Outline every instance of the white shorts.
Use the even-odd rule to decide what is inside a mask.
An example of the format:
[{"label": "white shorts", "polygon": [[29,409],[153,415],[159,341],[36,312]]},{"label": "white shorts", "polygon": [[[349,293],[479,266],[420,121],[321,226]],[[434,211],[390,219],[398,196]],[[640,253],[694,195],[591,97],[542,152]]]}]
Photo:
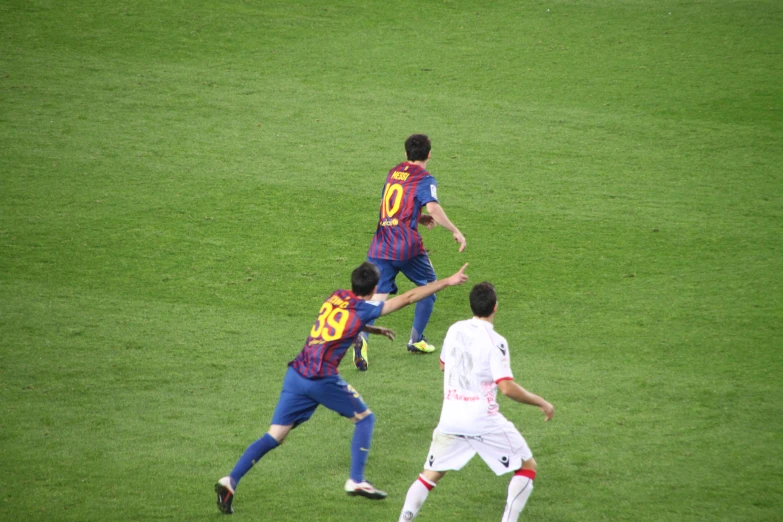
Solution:
[{"label": "white shorts", "polygon": [[436,428],[433,433],[433,438],[424,469],[439,472],[462,469],[477,453],[497,476],[520,469],[524,460],[529,460],[533,456],[524,438],[510,421],[506,421],[498,430],[486,434],[474,436],[447,434],[441,432]]}]

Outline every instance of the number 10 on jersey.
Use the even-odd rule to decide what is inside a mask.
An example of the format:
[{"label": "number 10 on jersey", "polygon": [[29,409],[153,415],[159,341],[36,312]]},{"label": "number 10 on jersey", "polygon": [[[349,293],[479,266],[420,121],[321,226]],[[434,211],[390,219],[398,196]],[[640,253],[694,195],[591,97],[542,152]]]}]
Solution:
[{"label": "number 10 on jersey", "polygon": [[394,183],[396,184],[387,183],[384,190],[382,206],[382,219],[388,219],[393,217],[399,210],[401,206],[403,198],[403,188],[401,184]]}]

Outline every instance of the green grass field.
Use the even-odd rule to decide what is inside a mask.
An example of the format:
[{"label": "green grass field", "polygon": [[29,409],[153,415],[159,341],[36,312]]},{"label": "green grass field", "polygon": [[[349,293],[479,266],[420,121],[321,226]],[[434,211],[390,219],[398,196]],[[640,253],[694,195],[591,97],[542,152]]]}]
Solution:
[{"label": "green grass field", "polygon": [[[364,259],[375,225],[385,171],[403,158],[403,140],[413,131],[430,134],[441,203],[469,240],[462,255],[444,229],[422,232],[439,276],[447,276],[467,261],[472,282],[491,280],[499,289],[497,329],[510,340],[515,379],[556,405],[556,418],[545,424],[539,410],[504,400],[500,409],[523,431],[540,465],[536,487],[522,518],[543,521],[783,521],[783,5],[774,0],[481,2],[472,0],[364,2],[213,0],[154,2],[7,0],[0,4],[0,480],[0,519],[9,521],[220,520],[211,486],[267,428],[287,363],[300,350],[323,299]],[[329,411],[320,411],[242,480],[232,520],[396,521],[407,489],[420,470],[439,414],[442,383],[436,356],[410,356],[404,349],[413,314],[407,309],[380,322],[399,331],[399,341],[374,340],[368,373],[358,373],[346,359],[342,372],[379,416],[367,474],[390,498],[376,503],[344,496],[352,426]],[[420,521],[498,521],[503,510],[508,477],[497,478],[477,459],[430,494]],[[468,317],[468,285],[441,293],[427,335],[438,346],[451,322]]]}]

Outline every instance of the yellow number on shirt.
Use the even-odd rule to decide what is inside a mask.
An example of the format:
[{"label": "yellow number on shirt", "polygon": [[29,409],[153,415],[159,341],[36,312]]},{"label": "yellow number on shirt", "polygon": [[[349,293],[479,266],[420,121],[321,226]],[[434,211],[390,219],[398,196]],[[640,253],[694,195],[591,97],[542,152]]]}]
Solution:
[{"label": "yellow number on shirt", "polygon": [[[402,203],[403,195],[403,187],[399,184],[387,184],[383,196],[383,209],[384,213],[383,218],[385,219],[394,216],[398,211]],[[392,202],[392,197],[395,200]]]},{"label": "yellow number on shirt", "polygon": [[344,309],[336,308],[329,302],[325,302],[320,309],[320,313],[309,335],[315,339],[320,337],[325,341],[331,341],[342,337],[346,326],[350,317],[350,312]]},{"label": "yellow number on shirt", "polygon": [[320,310],[319,315],[316,322],[311,330],[310,335],[313,338],[318,338],[322,331],[327,317],[334,307],[330,303],[326,302],[322,305]]},{"label": "yellow number on shirt", "polygon": [[[338,339],[342,337],[346,326],[350,316],[350,312],[346,310],[338,308],[335,308],[326,319],[327,327],[322,333],[323,340],[329,341]],[[329,331],[331,328],[331,334]]]}]

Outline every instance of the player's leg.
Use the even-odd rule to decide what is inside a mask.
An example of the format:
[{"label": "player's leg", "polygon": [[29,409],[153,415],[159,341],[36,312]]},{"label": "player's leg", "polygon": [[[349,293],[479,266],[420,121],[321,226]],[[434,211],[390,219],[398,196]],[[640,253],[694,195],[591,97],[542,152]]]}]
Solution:
[{"label": "player's leg", "polygon": [[270,451],[278,447],[285,439],[292,428],[308,420],[317,407],[318,402],[307,396],[302,388],[302,384],[307,385],[307,380],[302,377],[294,370],[289,368],[285,377],[282,390],[274,413],[269,431],[262,437],[249,445],[237,462],[229,475],[223,477],[216,483],[215,488],[217,495],[217,504],[220,511],[227,514],[233,513],[233,500],[236,488],[242,477]]},{"label": "player's leg", "polygon": [[471,439],[470,444],[490,468],[499,476],[511,472],[515,472],[509,485],[506,505],[502,521],[508,522],[517,520],[532,491],[536,464],[532,454],[524,438],[510,421],[504,421],[497,430],[483,435],[480,439]]},{"label": "player's leg", "polygon": [[[379,270],[380,276],[376,291],[372,298],[375,301],[385,301],[390,293],[397,293],[396,279],[399,269],[395,267],[392,261],[388,260],[373,258],[366,259],[375,265]],[[361,371],[366,371],[369,365],[368,354],[368,341],[369,337],[366,332],[362,332],[355,340],[353,348],[354,353],[353,358],[354,366]],[[370,321],[368,324],[372,325],[375,321]]]},{"label": "player's leg", "polygon": [[217,494],[217,504],[220,511],[226,514],[233,514],[233,498],[239,481],[265,454],[279,446],[293,427],[293,425],[273,425],[265,435],[251,444],[239,459],[229,475],[221,478],[214,487]]},{"label": "player's leg", "polygon": [[509,484],[507,499],[505,510],[502,518],[502,522],[516,522],[533,490],[533,484],[536,474],[536,462],[532,457],[523,463],[522,467],[516,471]]},{"label": "player's leg", "polygon": [[[414,314],[414,319],[410,339],[408,345],[408,350],[414,353],[430,353],[435,351],[435,347],[427,342],[424,336],[424,332],[432,314],[437,296],[433,295],[416,303]],[[408,260],[401,270],[406,277],[418,286],[422,286],[434,281],[437,279],[434,269],[427,254],[425,253]]]},{"label": "player's leg", "polygon": [[293,424],[275,424],[274,420],[266,434],[261,438],[250,444],[242,455],[229,475],[233,486],[235,489],[242,477],[267,453],[282,444],[288,434],[293,427]]},{"label": "player's leg", "polygon": [[345,485],[345,490],[349,496],[363,496],[370,499],[377,500],[386,498],[387,493],[376,488],[364,478],[364,472],[369,455],[375,422],[375,414],[369,409],[357,414],[351,419],[355,426],[351,446],[351,466],[350,475]]},{"label": "player's leg", "polygon": [[425,469],[411,485],[406,495],[405,502],[400,515],[399,522],[406,522],[412,520],[416,517],[427,498],[430,492],[445,475],[447,472],[438,472]]},{"label": "player's leg", "polygon": [[376,500],[382,499],[387,496],[386,492],[377,489],[369,482],[365,480],[364,472],[370,451],[375,422],[375,415],[367,406],[359,393],[339,376],[325,378],[319,381],[316,399],[323,405],[352,421],[354,425],[354,432],[351,444],[351,465],[350,474],[344,489],[349,496],[362,496]]},{"label": "player's leg", "polygon": [[423,471],[411,485],[408,491],[400,516],[399,521],[406,521],[413,520],[418,514],[429,493],[445,475],[447,471],[462,469],[472,458],[476,453],[470,446],[466,437],[441,433],[436,427],[433,433],[433,438]]},{"label": "player's leg", "polygon": [[396,283],[396,277],[400,270],[395,261],[383,259],[368,257],[367,261],[375,265],[379,271],[379,280],[374,295],[373,293],[372,301],[384,301],[388,298],[389,294],[396,294],[398,290]]}]

